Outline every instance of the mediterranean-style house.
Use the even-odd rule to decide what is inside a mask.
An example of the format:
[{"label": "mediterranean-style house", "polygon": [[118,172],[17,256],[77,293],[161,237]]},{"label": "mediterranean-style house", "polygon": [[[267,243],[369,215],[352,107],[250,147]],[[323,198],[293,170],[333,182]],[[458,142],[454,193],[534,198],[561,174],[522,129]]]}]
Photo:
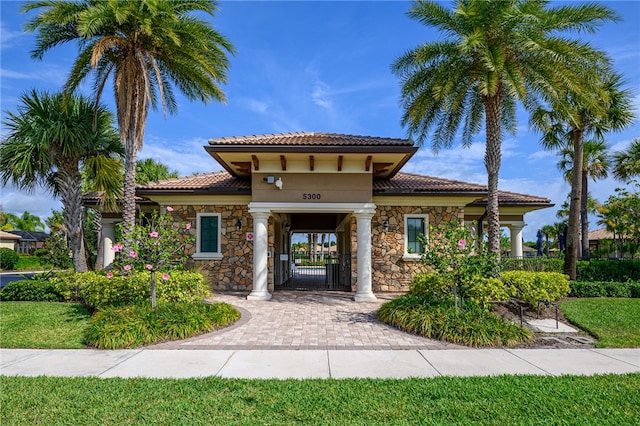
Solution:
[{"label": "mediterranean-style house", "polygon": [[[138,186],[136,191],[141,212],[171,206],[176,223],[189,222],[196,241],[190,248],[191,262],[210,282],[212,290],[249,291],[248,299],[269,300],[273,291],[306,288],[355,291],[355,301],[375,301],[375,292],[406,291],[414,273],[421,269],[420,252],[424,249],[417,236],[428,233],[429,227],[454,220],[482,227],[485,216],[487,189],[482,185],[401,172],[402,167],[418,151],[411,140],[326,133],[299,132],[295,133],[219,138],[211,139],[205,149],[225,170],[166,180]],[[549,199],[536,196],[499,191],[500,224],[510,230],[512,257],[522,257],[522,234],[525,213],[552,206]],[[333,235],[335,246],[323,265],[294,262],[291,248],[294,237],[308,233],[327,233]],[[104,266],[113,262],[114,224],[120,220],[117,216],[103,213]],[[84,199],[89,206],[93,200],[89,197]]]}]

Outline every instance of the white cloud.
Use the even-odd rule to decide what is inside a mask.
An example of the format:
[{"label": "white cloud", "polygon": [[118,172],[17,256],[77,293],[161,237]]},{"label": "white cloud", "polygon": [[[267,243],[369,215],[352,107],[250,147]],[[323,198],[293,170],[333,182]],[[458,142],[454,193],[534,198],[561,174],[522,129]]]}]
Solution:
[{"label": "white cloud", "polygon": [[314,104],[323,108],[327,110],[332,111],[333,107],[331,100],[329,97],[330,91],[330,87],[324,82],[319,80],[314,83],[313,89],[311,95],[312,100]]},{"label": "white cloud", "polygon": [[196,138],[185,141],[173,141],[169,142],[162,138],[150,135],[145,138],[145,143],[143,149],[139,152],[138,159],[151,158],[168,166],[170,170],[176,170],[180,176],[185,176],[197,173],[205,173],[222,170],[219,164],[205,151],[204,146],[208,144],[207,140],[203,138]]},{"label": "white cloud", "polygon": [[62,210],[62,205],[59,200],[53,199],[50,193],[38,188],[34,191],[30,193],[23,192],[11,186],[5,186],[0,189],[0,201],[3,212],[13,213],[20,216],[23,212],[27,211],[32,214],[39,216],[43,221],[51,216],[51,210]]}]

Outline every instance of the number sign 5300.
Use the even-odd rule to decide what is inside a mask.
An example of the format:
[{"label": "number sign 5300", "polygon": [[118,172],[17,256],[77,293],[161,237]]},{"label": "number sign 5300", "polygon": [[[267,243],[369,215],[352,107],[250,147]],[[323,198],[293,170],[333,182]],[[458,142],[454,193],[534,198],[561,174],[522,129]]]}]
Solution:
[{"label": "number sign 5300", "polygon": [[321,198],[321,194],[317,193],[305,193],[302,195],[302,199],[305,200],[320,200]]}]

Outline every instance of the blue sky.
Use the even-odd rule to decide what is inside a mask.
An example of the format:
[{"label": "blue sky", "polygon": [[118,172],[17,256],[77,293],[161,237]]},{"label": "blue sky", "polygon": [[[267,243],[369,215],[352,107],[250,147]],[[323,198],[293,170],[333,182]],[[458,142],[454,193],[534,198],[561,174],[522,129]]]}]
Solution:
[{"label": "blue sky", "polygon": [[[217,29],[232,41],[237,51],[231,62],[228,84],[223,87],[228,99],[227,104],[200,104],[179,97],[178,113],[165,119],[161,111],[152,111],[148,118],[144,147],[138,158],[152,157],[184,175],[220,170],[220,166],[202,148],[211,137],[303,131],[328,132],[388,137],[406,137],[406,130],[401,125],[400,84],[389,68],[396,57],[423,42],[438,40],[440,34],[410,19],[405,14],[411,3],[402,1],[309,2],[305,1],[222,1],[213,23]],[[6,119],[6,111],[15,111],[19,95],[30,89],[58,91],[65,81],[76,53],[76,45],[58,47],[47,53],[41,61],[32,60],[29,53],[34,45],[34,35],[22,33],[22,26],[33,13],[25,15],[19,12],[21,2],[4,1],[0,3],[1,35],[0,84],[2,119]],[[569,187],[557,169],[558,156],[541,148],[538,135],[529,129],[527,113],[519,111],[517,136],[505,136],[499,189],[549,197],[556,207],[526,215],[525,240],[534,240],[537,228],[557,221],[556,210],[566,199]],[[605,1],[624,19],[619,23],[605,25],[594,35],[580,35],[610,54],[633,94],[636,116],[640,106],[640,1]],[[423,147],[405,167],[404,171],[485,184],[484,153],[484,134],[478,134],[472,148],[464,149],[457,145],[434,156],[429,146]],[[0,202],[4,211],[20,214],[26,210],[45,218],[62,205],[41,189],[29,194],[6,186],[0,193]],[[610,134],[607,139],[612,150],[626,149],[633,137],[640,137],[640,119],[624,132]],[[590,184],[592,195],[604,202],[621,183],[608,179]],[[113,92],[105,91],[102,101],[113,107]],[[80,91],[90,95],[89,84]]]}]

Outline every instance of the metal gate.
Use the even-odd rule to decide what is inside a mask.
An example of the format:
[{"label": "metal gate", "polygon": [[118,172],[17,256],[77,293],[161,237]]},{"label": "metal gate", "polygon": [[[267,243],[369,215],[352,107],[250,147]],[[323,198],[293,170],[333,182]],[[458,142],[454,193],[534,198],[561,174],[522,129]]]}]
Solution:
[{"label": "metal gate", "polygon": [[[276,253],[275,260],[280,263],[275,265],[274,276],[276,290],[328,290],[351,291],[351,254],[336,254],[334,253],[320,261],[312,262],[303,256],[294,255],[292,260],[280,260],[284,258],[291,259],[287,256],[281,256]],[[288,266],[285,262],[289,262]]]}]

